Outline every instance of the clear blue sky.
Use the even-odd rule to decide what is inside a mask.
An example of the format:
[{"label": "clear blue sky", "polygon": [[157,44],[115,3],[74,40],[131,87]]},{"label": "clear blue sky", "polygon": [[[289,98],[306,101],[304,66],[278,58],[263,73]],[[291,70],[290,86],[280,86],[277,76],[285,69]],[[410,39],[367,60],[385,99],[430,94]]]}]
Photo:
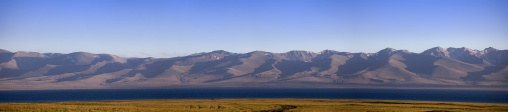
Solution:
[{"label": "clear blue sky", "polygon": [[58,52],[65,53],[80,51],[95,53],[107,53],[127,57],[164,57],[185,56],[193,53],[208,52],[215,50],[224,50],[237,53],[244,53],[257,50],[279,53],[294,50],[302,50],[318,52],[326,49],[349,52],[376,52],[387,47],[398,49],[404,49],[418,53],[435,46],[448,47],[466,47],[474,49],[483,49],[487,47],[494,47],[498,49],[508,49],[508,0],[353,0],[349,1],[343,0],[0,0],[0,48],[12,51]]}]

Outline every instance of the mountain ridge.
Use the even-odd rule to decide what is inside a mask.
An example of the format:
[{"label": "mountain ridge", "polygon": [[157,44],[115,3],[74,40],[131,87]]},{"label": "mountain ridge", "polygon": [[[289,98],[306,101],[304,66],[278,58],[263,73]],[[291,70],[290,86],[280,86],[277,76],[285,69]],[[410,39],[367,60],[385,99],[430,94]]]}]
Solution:
[{"label": "mountain ridge", "polygon": [[76,52],[67,54],[57,53],[43,53],[19,51],[14,53],[0,48],[0,89],[6,90],[17,89],[96,89],[119,88],[157,88],[190,87],[346,87],[353,86],[420,87],[432,87],[436,86],[451,87],[457,86],[464,87],[503,87],[508,85],[508,50],[500,50],[490,47],[483,50],[474,50],[466,48],[448,48],[434,47],[419,53],[415,53],[404,50],[398,50],[391,48],[386,48],[374,53],[354,53],[325,50],[317,53],[308,51],[295,50],[282,53],[274,53],[262,51],[254,51],[247,53],[233,53],[222,50],[192,54],[187,56],[167,58],[126,58],[108,54],[95,54],[83,52]]}]

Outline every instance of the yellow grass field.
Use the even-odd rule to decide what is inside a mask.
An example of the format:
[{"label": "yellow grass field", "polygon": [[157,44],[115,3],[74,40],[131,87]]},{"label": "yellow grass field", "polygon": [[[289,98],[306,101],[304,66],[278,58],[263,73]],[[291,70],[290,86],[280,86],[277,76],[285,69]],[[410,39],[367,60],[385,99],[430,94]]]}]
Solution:
[{"label": "yellow grass field", "polygon": [[127,100],[105,101],[86,101],[64,102],[25,103],[0,103],[0,111],[19,112],[100,112],[104,111],[127,112],[140,112],[153,111],[157,112],[176,111],[184,112],[195,111],[200,111],[204,112],[217,111],[254,112],[280,112],[284,111],[321,112],[355,112],[378,111],[423,112],[454,112],[458,111],[477,112],[508,112],[508,104],[496,103],[475,103],[453,102],[416,101],[382,100],[360,100],[338,99],[171,99],[169,100]]}]

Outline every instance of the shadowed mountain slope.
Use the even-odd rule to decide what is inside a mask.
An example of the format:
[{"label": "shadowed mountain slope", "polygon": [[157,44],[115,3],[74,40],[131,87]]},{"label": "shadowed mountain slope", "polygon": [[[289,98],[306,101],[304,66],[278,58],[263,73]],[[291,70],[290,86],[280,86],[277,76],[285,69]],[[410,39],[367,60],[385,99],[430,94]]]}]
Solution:
[{"label": "shadowed mountain slope", "polygon": [[166,58],[125,58],[107,54],[94,54],[83,52],[77,52],[68,54],[54,53],[21,52],[11,52],[0,48],[0,89],[90,89],[113,88],[146,88],[201,87],[346,87],[353,86],[422,87],[508,87],[508,50],[498,50],[491,47],[483,50],[474,50],[466,48],[446,48],[435,47],[420,53],[413,53],[406,50],[398,50],[391,48],[387,48],[375,53],[353,53],[325,50],[318,53],[306,51],[291,51],[284,53],[275,53],[260,51],[255,51],[247,53],[232,53],[221,50],[194,54],[182,57]]}]

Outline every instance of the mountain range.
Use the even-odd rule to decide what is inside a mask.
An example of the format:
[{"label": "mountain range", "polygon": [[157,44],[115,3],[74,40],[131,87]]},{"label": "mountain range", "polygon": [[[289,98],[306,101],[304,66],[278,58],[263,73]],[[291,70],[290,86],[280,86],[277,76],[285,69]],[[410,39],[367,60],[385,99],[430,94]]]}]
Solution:
[{"label": "mountain range", "polygon": [[446,88],[466,87],[483,88],[508,88],[508,50],[498,50],[492,47],[481,50],[476,50],[465,48],[447,48],[435,47],[420,53],[415,53],[404,50],[398,50],[387,48],[374,53],[354,53],[325,50],[318,53],[306,51],[291,51],[284,53],[275,53],[260,51],[255,51],[247,53],[233,53],[221,50],[194,54],[188,56],[168,58],[126,58],[108,54],[95,54],[83,52],[77,52],[66,54],[59,53],[17,52],[12,52],[0,49],[0,90],[30,90],[53,89],[94,89],[147,88],[175,88],[198,87],[278,87],[301,88],[323,88],[328,87],[332,88],[349,87],[375,87]]}]

